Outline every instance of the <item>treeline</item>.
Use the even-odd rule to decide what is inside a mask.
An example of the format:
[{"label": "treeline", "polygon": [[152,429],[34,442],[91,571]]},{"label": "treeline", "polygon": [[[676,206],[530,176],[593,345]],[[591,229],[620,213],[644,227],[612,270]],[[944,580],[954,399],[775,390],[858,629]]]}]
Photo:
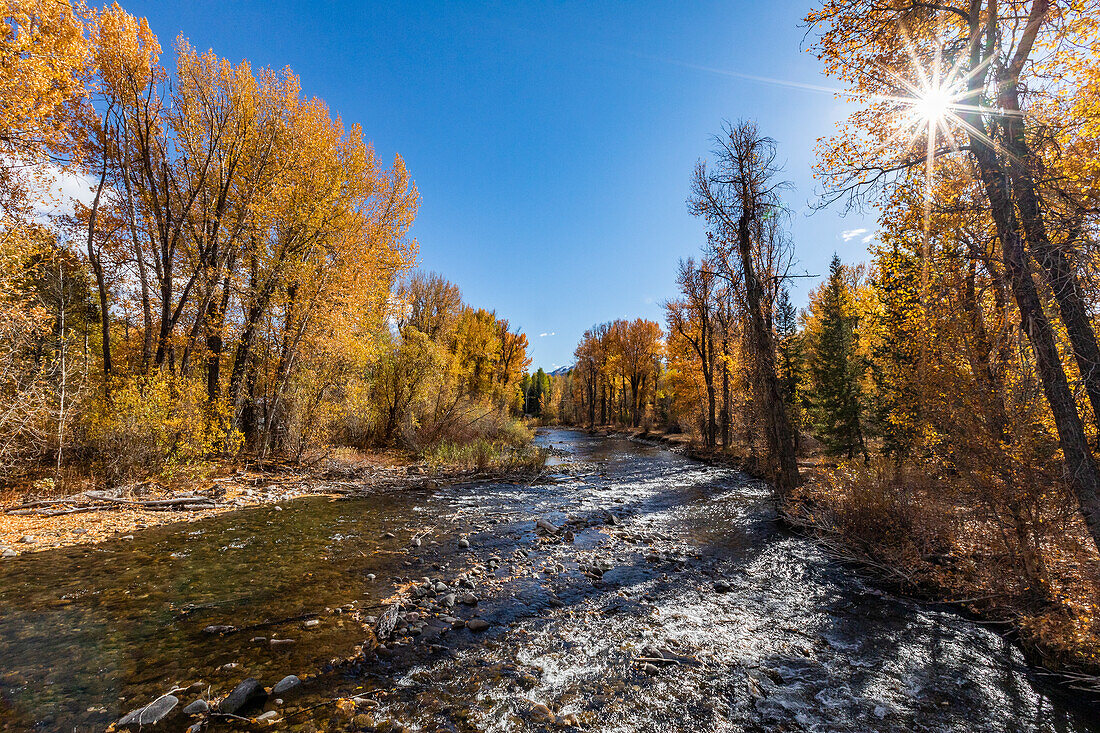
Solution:
[{"label": "treeline", "polygon": [[[385,166],[356,125],[345,126],[320,99],[305,97],[292,71],[259,69],[196,50],[181,36],[163,65],[161,45],[146,23],[114,5],[99,10],[55,0],[11,0],[0,32],[0,338],[0,481],[38,473],[48,464],[59,478],[69,465],[92,469],[96,478],[112,483],[239,451],[294,456],[336,440],[358,445],[426,446],[442,439],[474,402],[505,414],[512,406],[514,384],[523,370],[526,342],[493,314],[462,305],[457,289],[435,277],[407,276],[418,251],[408,234],[420,200],[400,156]],[[91,191],[70,207],[55,190],[61,181],[78,181]],[[431,409],[423,405],[428,388],[439,392]],[[445,303],[427,290],[446,290]]]},{"label": "treeline", "polygon": [[620,320],[598,325],[586,331],[575,352],[576,364],[568,374],[558,380],[556,415],[563,421],[589,426],[613,424],[636,427],[651,423],[653,416],[660,413],[657,386],[663,372],[661,330],[657,323],[642,319],[632,321]]}]

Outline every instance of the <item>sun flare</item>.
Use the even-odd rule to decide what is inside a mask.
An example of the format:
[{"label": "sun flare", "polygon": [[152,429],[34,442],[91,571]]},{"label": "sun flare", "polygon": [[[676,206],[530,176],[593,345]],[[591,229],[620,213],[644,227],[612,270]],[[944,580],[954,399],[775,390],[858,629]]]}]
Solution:
[{"label": "sun flare", "polygon": [[951,111],[952,101],[950,93],[942,87],[933,87],[923,92],[915,101],[914,110],[920,119],[927,122],[939,122],[945,119]]}]

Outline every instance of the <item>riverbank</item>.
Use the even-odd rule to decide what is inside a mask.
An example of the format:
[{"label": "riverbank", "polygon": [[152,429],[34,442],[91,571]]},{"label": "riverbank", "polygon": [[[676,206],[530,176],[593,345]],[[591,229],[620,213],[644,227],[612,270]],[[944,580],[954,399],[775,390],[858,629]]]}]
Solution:
[{"label": "riverbank", "polygon": [[61,496],[40,496],[33,491],[10,493],[0,501],[0,560],[32,552],[117,539],[132,539],[135,532],[167,524],[194,522],[249,507],[271,505],[279,511],[285,502],[305,496],[339,497],[372,494],[385,491],[437,487],[455,483],[530,478],[538,473],[537,463],[482,468],[426,462],[398,452],[372,453],[341,451],[310,467],[276,463],[262,467],[224,465],[214,476],[167,488],[151,483],[109,492],[89,490]]}]

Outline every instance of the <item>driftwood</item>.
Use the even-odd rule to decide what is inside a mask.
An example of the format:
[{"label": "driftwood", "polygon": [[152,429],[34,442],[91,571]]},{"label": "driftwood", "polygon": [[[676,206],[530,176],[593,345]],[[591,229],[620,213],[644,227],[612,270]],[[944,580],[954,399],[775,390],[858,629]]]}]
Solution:
[{"label": "driftwood", "polygon": [[[11,515],[33,515],[45,517],[59,516],[114,508],[131,507],[155,511],[179,509],[204,509],[216,507],[216,503],[212,498],[199,495],[192,495],[154,500],[139,500],[125,499],[97,491],[89,491],[64,499],[33,501],[4,511]],[[68,509],[49,509],[45,507],[69,505]]]}]

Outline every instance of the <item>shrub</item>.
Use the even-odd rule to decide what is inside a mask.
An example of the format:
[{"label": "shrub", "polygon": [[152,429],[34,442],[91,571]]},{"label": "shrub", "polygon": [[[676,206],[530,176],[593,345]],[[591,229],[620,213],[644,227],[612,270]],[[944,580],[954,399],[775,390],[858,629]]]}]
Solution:
[{"label": "shrub", "polygon": [[174,376],[164,370],[122,381],[115,387],[110,404],[100,406],[88,415],[85,429],[98,474],[108,486],[152,476],[169,479],[181,468],[195,464],[200,467],[204,460],[219,454],[233,454],[239,449],[241,434],[229,428],[228,410],[224,403],[211,404],[207,401],[204,382]]}]

